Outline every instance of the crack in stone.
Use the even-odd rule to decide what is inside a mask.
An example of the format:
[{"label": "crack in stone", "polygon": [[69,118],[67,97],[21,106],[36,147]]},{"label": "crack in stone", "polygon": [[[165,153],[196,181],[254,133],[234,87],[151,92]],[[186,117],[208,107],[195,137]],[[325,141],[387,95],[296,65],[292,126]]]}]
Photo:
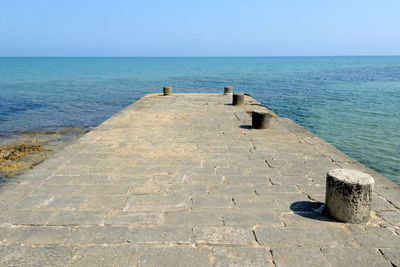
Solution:
[{"label": "crack in stone", "polygon": [[264,160],[266,164],[267,164],[269,168],[273,168],[268,161],[269,160]]},{"label": "crack in stone", "polygon": [[386,256],[382,250],[383,249],[378,249],[379,252],[383,257],[384,258],[394,267],[398,266],[396,265]]},{"label": "crack in stone", "polygon": [[269,250],[270,257],[271,263],[272,261],[273,266],[277,266],[276,265],[274,258],[272,249]]},{"label": "crack in stone", "polygon": [[256,235],[254,230],[252,230],[252,233],[255,240],[257,244],[261,247],[263,246],[259,243],[259,242]]},{"label": "crack in stone", "polygon": [[251,185],[255,194],[258,196],[259,196],[259,194],[256,189],[254,185]]},{"label": "crack in stone", "polygon": [[252,138],[251,141],[250,140],[252,147],[253,148],[251,149],[256,150],[256,147]]},{"label": "crack in stone", "polygon": [[324,249],[320,247],[319,249],[322,255],[322,256],[326,261],[326,263],[327,261],[329,265],[328,257],[327,259],[326,255],[323,253],[322,249]]},{"label": "crack in stone", "polygon": [[190,201],[189,205],[189,209],[192,210],[193,208],[193,198],[190,198],[189,201]]},{"label": "crack in stone", "polygon": [[268,179],[272,186],[273,185],[280,185],[278,183],[274,183],[271,179],[272,178],[268,178]]}]

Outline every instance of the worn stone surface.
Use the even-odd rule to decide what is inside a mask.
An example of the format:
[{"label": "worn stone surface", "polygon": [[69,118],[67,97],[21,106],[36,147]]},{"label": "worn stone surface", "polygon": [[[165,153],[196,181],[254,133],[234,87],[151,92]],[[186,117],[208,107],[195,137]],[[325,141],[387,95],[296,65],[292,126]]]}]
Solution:
[{"label": "worn stone surface", "polygon": [[272,253],[275,265],[275,266],[280,267],[305,266],[327,266],[329,265],[323,254],[321,252],[319,248],[297,247],[289,247],[285,248],[276,248],[272,249]]},{"label": "worn stone surface", "polygon": [[193,237],[195,244],[200,245],[220,245],[243,246],[250,246],[254,241],[252,232],[250,228],[228,227],[200,227],[193,229]]},{"label": "worn stone surface", "polygon": [[140,251],[136,248],[127,246],[88,246],[80,249],[76,255],[69,264],[71,266],[133,266],[137,265]]},{"label": "worn stone surface", "polygon": [[68,264],[78,252],[78,247],[62,246],[42,246],[38,247],[24,246],[14,245],[16,246],[0,246],[0,265],[3,266],[64,266]]},{"label": "worn stone surface", "polygon": [[388,266],[392,266],[389,261],[384,258],[379,251],[373,249],[367,248],[323,248],[322,251],[326,257],[331,266],[338,266],[336,267],[345,266]]},{"label": "worn stone surface", "polygon": [[45,226],[18,226],[10,227],[4,226],[0,228],[0,244],[12,244],[35,245],[39,245],[43,244],[48,245],[55,245],[60,244],[66,239],[68,235],[71,231],[71,227],[65,227],[57,226],[59,227]]},{"label": "worn stone surface", "polygon": [[191,228],[187,227],[179,226],[172,227],[166,226],[160,227],[136,228],[131,230],[128,240],[129,243],[140,244],[189,244],[190,242]]},{"label": "worn stone surface", "polygon": [[125,243],[129,234],[129,228],[124,226],[79,226],[73,230],[71,234],[70,239],[74,244],[121,244]]},{"label": "worn stone surface", "polygon": [[390,261],[393,266],[400,266],[400,254],[398,249],[380,249],[380,250],[384,255],[386,259]]},{"label": "worn stone surface", "polygon": [[224,225],[229,226],[248,226],[253,227],[259,225],[282,225],[282,221],[280,217],[279,218],[279,213],[261,209],[262,210],[247,212],[243,210],[228,210],[223,212]]},{"label": "worn stone surface", "polygon": [[183,212],[166,212],[164,216],[165,216],[165,224],[168,225],[196,226],[223,226],[223,214],[221,210],[221,212],[215,211],[201,211],[191,210]]},{"label": "worn stone surface", "polygon": [[382,211],[381,213],[380,211],[378,215],[386,221],[391,225],[393,225],[397,227],[400,227],[400,216],[399,211]]},{"label": "worn stone surface", "polygon": [[[176,94],[166,97],[160,94],[146,96],[109,119],[66,148],[22,176],[0,187],[0,266],[22,265],[31,266],[61,265],[84,266],[243,266],[344,265],[370,262],[376,265],[397,264],[400,248],[399,209],[399,188],[288,119],[272,116],[268,131],[252,130],[250,112],[256,108],[271,112],[249,96],[245,96],[245,105],[232,106],[232,95]],[[372,218],[369,223],[355,226],[338,222],[325,216],[323,212],[326,172],[332,169],[350,167],[369,173],[374,177],[376,189],[373,195]]]},{"label": "worn stone surface", "polygon": [[264,266],[273,266],[271,260],[270,253],[269,249],[261,248],[214,248],[214,262],[213,266]]},{"label": "worn stone surface", "polygon": [[336,226],[323,226],[319,225],[313,226],[300,226],[278,227],[263,227],[255,230],[255,235],[259,243],[262,245],[270,247],[301,246],[308,246],[325,247],[334,245],[339,246],[356,246],[356,243],[351,235],[348,235],[344,228]]},{"label": "worn stone surface", "polygon": [[125,225],[129,226],[152,225],[158,225],[162,223],[163,221],[163,213],[143,212],[144,213],[134,211],[130,212],[124,211],[117,211],[119,212],[114,212],[105,219],[104,224],[107,225]]},{"label": "worn stone surface", "polygon": [[141,250],[139,260],[139,266],[177,266],[175,267],[184,266],[211,266],[212,257],[212,253],[211,249],[207,248],[200,248],[178,247],[148,247]]},{"label": "worn stone surface", "polygon": [[354,236],[357,242],[364,246],[368,247],[377,248],[389,248],[400,249],[400,235],[391,229],[380,227],[367,227],[363,228],[357,228],[352,232],[354,232]]}]

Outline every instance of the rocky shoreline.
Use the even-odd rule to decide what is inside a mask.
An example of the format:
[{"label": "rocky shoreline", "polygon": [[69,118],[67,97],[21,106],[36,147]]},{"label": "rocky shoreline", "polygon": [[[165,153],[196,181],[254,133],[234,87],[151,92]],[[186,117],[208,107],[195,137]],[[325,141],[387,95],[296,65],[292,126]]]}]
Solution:
[{"label": "rocky shoreline", "polygon": [[4,182],[23,173],[39,164],[76,139],[88,132],[90,129],[86,127],[80,127],[78,128],[67,128],[55,131],[38,131],[22,132],[6,138],[0,142],[0,181]]}]

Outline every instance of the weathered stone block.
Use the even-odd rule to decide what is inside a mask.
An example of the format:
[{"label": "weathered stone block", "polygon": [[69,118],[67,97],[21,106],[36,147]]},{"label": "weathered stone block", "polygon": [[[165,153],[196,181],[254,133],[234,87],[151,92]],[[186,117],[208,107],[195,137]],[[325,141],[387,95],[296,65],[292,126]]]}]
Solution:
[{"label": "weathered stone block", "polygon": [[131,230],[131,232],[128,238],[128,243],[141,244],[189,244],[190,242],[191,229],[187,227],[173,227],[164,226],[160,227],[135,228]]},{"label": "weathered stone block", "polygon": [[271,262],[269,249],[262,248],[214,248],[215,259],[214,264],[215,267],[230,266],[275,266]]},{"label": "weathered stone block", "polygon": [[194,196],[192,202],[192,208],[195,209],[209,209],[228,208],[232,208],[233,203],[232,198],[228,196],[224,197],[210,196],[206,195],[208,196]]},{"label": "weathered stone block", "polygon": [[60,226],[65,225],[63,226],[74,225],[99,225],[102,221],[102,220],[109,212],[105,210],[101,211],[69,210],[61,210],[57,212],[53,211],[53,215],[48,220],[48,225]]},{"label": "weathered stone block", "polygon": [[380,249],[380,250],[383,254],[386,259],[390,261],[393,266],[400,266],[400,254],[398,249]]},{"label": "weathered stone block", "polygon": [[296,186],[292,185],[255,185],[255,190],[258,194],[263,195],[267,195],[271,193],[295,193],[299,192],[298,188]]},{"label": "weathered stone block", "polygon": [[220,184],[216,185],[212,185],[208,186],[208,191],[210,195],[217,195],[221,196],[222,195],[226,195],[230,196],[242,194],[253,195],[255,194],[253,187],[250,185],[233,185]]},{"label": "weathered stone block", "polygon": [[105,221],[105,225],[127,225],[131,226],[146,225],[158,225],[162,223],[163,217],[161,213],[145,213],[130,211],[118,211],[108,216],[108,217]]},{"label": "weathered stone block", "polygon": [[371,209],[375,211],[397,211],[397,208],[382,197],[375,193],[373,193],[373,196]]},{"label": "weathered stone block", "polygon": [[326,189],[326,211],[332,217],[341,221],[353,223],[366,223],[369,219],[371,207],[372,195],[374,180],[370,175],[356,170],[346,169],[335,169],[327,172]]},{"label": "weathered stone block", "polygon": [[[313,184],[313,182],[310,178],[303,176],[274,176],[270,178],[270,179],[273,185],[309,185]],[[323,192],[322,189],[321,192]]]},{"label": "weathered stone block", "polygon": [[338,223],[335,220],[316,212],[312,212],[308,211],[309,212],[290,213],[282,215],[283,219],[282,222],[287,226],[312,226],[316,224],[316,223],[321,224],[334,224]]},{"label": "weathered stone block", "polygon": [[225,177],[225,181],[229,184],[261,184],[270,185],[270,183],[266,176],[246,175],[242,176],[232,176]]},{"label": "weathered stone block", "polygon": [[276,266],[279,267],[305,266],[312,266],[316,267],[323,266],[329,266],[329,263],[325,259],[319,248],[295,247],[289,247],[287,248],[273,248],[272,250],[273,260]]},{"label": "weathered stone block", "polygon": [[17,209],[52,209],[56,208],[61,209],[78,209],[87,201],[87,197],[81,196],[54,196],[48,195],[46,196],[29,196],[25,198],[14,207]]},{"label": "weathered stone block", "polygon": [[94,196],[92,197],[87,197],[87,199],[84,204],[80,206],[80,209],[89,210],[115,210],[122,209],[123,206],[126,199],[126,197],[120,196]]},{"label": "weathered stone block", "polygon": [[361,245],[374,248],[391,248],[400,249],[400,235],[396,234],[389,229],[381,227],[366,227],[364,231],[364,229],[353,230],[353,235],[357,242],[361,243]]},{"label": "weathered stone block", "polygon": [[168,193],[173,194],[181,194],[196,195],[207,194],[207,186],[204,184],[171,184],[167,189]]},{"label": "weathered stone block", "polygon": [[198,228],[193,228],[193,236],[194,242],[198,245],[220,245],[249,246],[255,242],[252,232],[250,228],[226,227],[202,227]]},{"label": "weathered stone block", "polygon": [[74,257],[70,263],[71,266],[132,266],[137,265],[139,253],[139,249],[128,246],[102,246],[98,246],[80,247],[78,254]]},{"label": "weathered stone block", "polygon": [[138,266],[172,266],[176,267],[197,266],[210,266],[210,261],[212,250],[208,248],[201,248],[179,247],[146,247],[141,250]]},{"label": "weathered stone block", "polygon": [[331,266],[339,267],[342,266],[388,266],[386,267],[392,266],[380,253],[375,250],[368,248],[322,248],[321,250],[325,255],[327,259]]},{"label": "weathered stone block", "polygon": [[344,229],[336,227],[331,227],[318,225],[319,226],[281,227],[264,227],[254,230],[259,243],[264,246],[274,247],[291,246],[331,246],[335,244],[343,246],[354,246],[355,244],[354,240]]},{"label": "weathered stone block", "polygon": [[0,265],[5,266],[63,266],[67,265],[72,258],[77,254],[78,249],[77,247],[57,246],[42,246],[38,247],[22,246],[17,245],[13,246],[0,246]]},{"label": "weathered stone block", "polygon": [[259,210],[254,209],[252,210],[231,210],[223,212],[224,224],[228,226],[246,226],[253,227],[259,225],[269,225],[282,226],[283,224],[277,213],[271,211]]},{"label": "weathered stone block", "polygon": [[223,226],[222,213],[219,211],[197,211],[193,210],[191,211],[187,211],[167,212],[164,214],[165,218],[165,224],[170,225],[198,226]]},{"label": "weathered stone block", "polygon": [[82,191],[82,195],[86,195],[107,196],[111,196],[126,195],[128,192],[130,187],[129,185],[125,185],[105,184],[97,184],[95,185],[85,185]]},{"label": "weathered stone block", "polygon": [[66,239],[68,234],[72,229],[69,227],[63,227],[41,226],[19,226],[17,227],[0,227],[0,241],[2,244],[37,245],[55,245],[60,244]]},{"label": "weathered stone block", "polygon": [[66,196],[71,195],[80,195],[83,188],[83,186],[79,185],[54,185],[50,184],[50,185],[45,183],[32,192],[31,195],[62,195]]},{"label": "weathered stone block", "polygon": [[235,209],[260,209],[271,210],[275,210],[279,208],[279,205],[274,196],[259,196],[255,195],[251,197],[250,197],[246,195],[236,195],[238,196],[233,196],[234,206]]},{"label": "weathered stone block", "polygon": [[43,225],[47,223],[51,217],[52,216],[54,215],[55,211],[51,210],[11,210],[13,211],[8,211],[1,215],[0,218],[0,224],[26,225]]},{"label": "weathered stone block", "polygon": [[136,196],[129,197],[123,210],[151,211],[156,210],[182,210],[186,208],[189,203],[189,197],[177,195],[134,195]]},{"label": "weathered stone block", "polygon": [[124,244],[129,236],[129,228],[124,226],[80,226],[73,230],[70,238],[74,244],[79,244]]},{"label": "weathered stone block", "polygon": [[396,227],[400,227],[400,212],[398,211],[382,211],[381,213],[380,211],[378,215],[390,224]]}]

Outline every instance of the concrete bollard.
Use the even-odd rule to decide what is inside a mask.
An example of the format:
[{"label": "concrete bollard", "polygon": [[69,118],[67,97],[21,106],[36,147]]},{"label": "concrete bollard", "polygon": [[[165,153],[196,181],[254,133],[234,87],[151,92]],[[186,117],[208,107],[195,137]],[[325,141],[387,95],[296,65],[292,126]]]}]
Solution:
[{"label": "concrete bollard", "polygon": [[225,86],[224,89],[224,94],[227,95],[232,95],[233,93],[233,87],[231,86]]},{"label": "concrete bollard", "polygon": [[233,94],[233,103],[232,101],[233,106],[243,105],[244,103],[244,94],[235,94],[237,93]]},{"label": "concrete bollard", "polygon": [[172,95],[172,87],[168,86],[164,86],[166,87],[163,87],[163,92],[164,96],[167,96]]},{"label": "concrete bollard", "polygon": [[268,112],[259,110],[261,111],[253,111],[252,114],[252,128],[257,129],[268,129],[270,124],[270,119],[272,116],[272,114]]},{"label": "concrete bollard", "polygon": [[373,177],[368,174],[356,170],[348,169],[335,169],[329,171],[327,174],[326,187],[326,210],[328,215],[340,221],[352,223],[364,223],[369,221],[372,199],[372,194],[374,183]]}]

